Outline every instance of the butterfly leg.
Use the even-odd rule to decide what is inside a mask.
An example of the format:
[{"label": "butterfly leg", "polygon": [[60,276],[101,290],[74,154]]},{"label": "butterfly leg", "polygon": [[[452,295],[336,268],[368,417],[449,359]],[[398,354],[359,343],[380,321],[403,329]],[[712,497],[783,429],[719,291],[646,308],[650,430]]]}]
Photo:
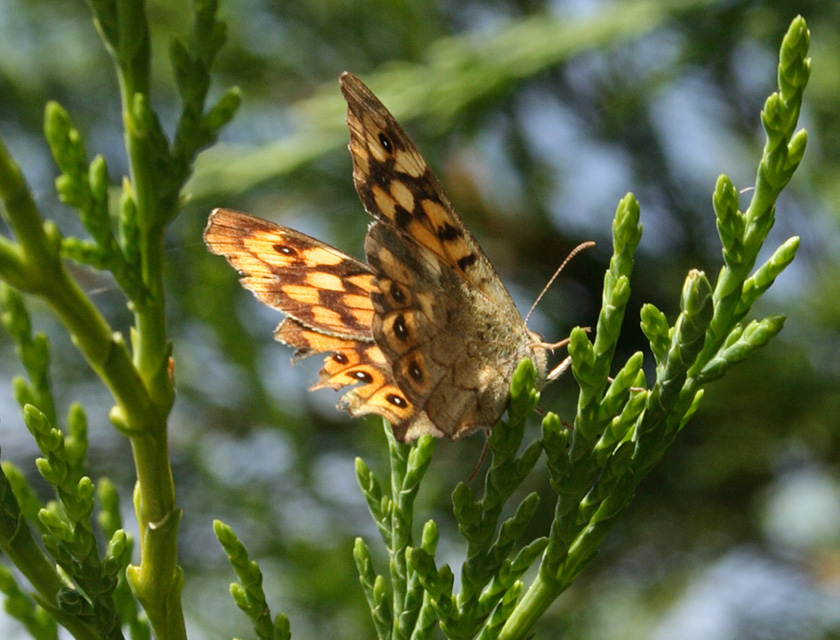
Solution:
[{"label": "butterfly leg", "polygon": [[489,449],[489,443],[490,431],[489,427],[484,429],[485,437],[485,441],[478,461],[465,484],[469,485],[478,473],[485,459]]}]

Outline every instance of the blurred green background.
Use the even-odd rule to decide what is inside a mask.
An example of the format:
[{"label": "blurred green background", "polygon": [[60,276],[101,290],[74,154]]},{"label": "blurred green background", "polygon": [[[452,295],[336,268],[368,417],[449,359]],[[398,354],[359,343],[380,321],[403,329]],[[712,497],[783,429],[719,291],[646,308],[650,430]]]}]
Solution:
[{"label": "blurred green background", "polygon": [[[220,145],[202,156],[191,188],[193,196],[169,234],[169,318],[179,393],[171,423],[172,455],[183,519],[179,560],[186,571],[185,605],[191,638],[248,637],[248,625],[226,594],[233,575],[211,531],[211,519],[220,518],[234,526],[267,575],[265,587],[275,612],[287,612],[296,638],[372,638],[373,632],[350,553],[354,537],[379,540],[352,471],[356,455],[384,475],[388,456],[378,420],[354,421],[335,411],[332,392],[306,393],[320,365],[318,357],[292,369],[289,350],[271,341],[279,317],[238,286],[235,273],[223,260],[206,252],[200,236],[209,211],[216,205],[239,209],[303,230],[360,257],[368,220],[353,189],[338,74],[347,69],[362,77],[405,125],[524,311],[574,244],[591,239],[599,244],[575,259],[542,302],[530,325],[551,340],[562,339],[574,325],[594,325],[610,249],[611,219],[618,199],[631,190],[641,202],[644,228],[619,359],[648,348],[638,327],[640,305],[650,301],[675,318],[682,281],[690,267],[715,275],[722,262],[710,200],[715,178],[726,172],[741,190],[752,185],[763,139],[758,113],[775,84],[778,47],[792,17],[802,13],[811,28],[813,71],[800,122],[811,134],[805,160],[778,203],[776,224],[765,256],[792,234],[803,238],[798,258],[754,311],[789,315],[782,336],[709,389],[699,412],[660,464],[641,485],[634,502],[578,582],[554,604],[536,630],[539,638],[771,639],[840,637],[840,384],[840,2],[503,0],[354,2],[343,0],[224,0],[221,10],[230,38],[216,65],[215,91],[240,85],[245,103]],[[67,234],[81,234],[81,226],[53,194],[54,168],[41,132],[45,101],[60,100],[85,136],[90,154],[103,153],[114,180],[126,172],[117,85],[107,56],[81,0],[4,0],[0,5],[0,131],[26,174],[43,210]],[[106,421],[110,400],[54,320],[34,303],[36,326],[52,336],[56,395],[62,406],[82,400],[91,421],[91,476],[110,476],[122,491],[127,527],[133,532],[133,469],[127,443]],[[442,531],[438,561],[457,563],[464,550],[449,510],[449,493],[472,472],[484,441],[478,435],[459,443],[440,442],[419,499],[417,521],[436,518]],[[152,0],[146,3],[154,36],[154,103],[165,125],[172,125],[178,109],[166,50],[170,39],[188,32],[189,3]],[[11,394],[9,380],[22,370],[5,335],[0,343],[0,440],[3,456],[21,466],[43,492],[32,461],[37,454]],[[78,269],[78,277],[117,330],[126,331],[130,318],[121,295],[107,276]],[[541,406],[573,417],[576,387],[568,375],[544,391]],[[545,495],[532,535],[545,533],[553,509],[546,474],[539,469],[524,487]],[[16,623],[0,618],[0,636],[17,637]]]}]

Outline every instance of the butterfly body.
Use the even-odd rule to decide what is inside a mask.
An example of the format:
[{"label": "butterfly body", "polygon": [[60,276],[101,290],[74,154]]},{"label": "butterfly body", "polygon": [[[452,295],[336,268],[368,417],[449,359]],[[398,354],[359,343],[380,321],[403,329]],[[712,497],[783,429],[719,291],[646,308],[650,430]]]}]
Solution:
[{"label": "butterfly body", "polygon": [[340,85],[347,101],[355,186],[367,211],[375,218],[365,239],[366,264],[302,233],[244,214],[218,208],[212,213],[204,236],[210,250],[223,255],[243,274],[242,284],[267,304],[288,314],[275,333],[276,339],[297,349],[296,358],[320,352],[328,353],[316,387],[339,389],[353,385],[338,404],[355,416],[374,412],[390,420],[397,438],[408,442],[426,433],[455,439],[494,425],[506,408],[512,371],[523,358],[530,357],[538,369],[538,386],[546,380],[546,352],[538,335],[528,330],[501,280],[445,194],[436,178],[396,120],[361,81],[345,72]]}]

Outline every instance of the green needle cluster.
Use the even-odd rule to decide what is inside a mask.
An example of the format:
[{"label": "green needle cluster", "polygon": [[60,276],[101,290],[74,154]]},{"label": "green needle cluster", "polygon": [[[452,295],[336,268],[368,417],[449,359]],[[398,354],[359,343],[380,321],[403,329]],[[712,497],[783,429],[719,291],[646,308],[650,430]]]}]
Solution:
[{"label": "green needle cluster", "polygon": [[[772,226],[776,199],[802,159],[807,135],[796,127],[804,88],[809,76],[809,31],[801,16],[793,21],[781,46],[777,93],[769,97],[761,114],[767,137],[750,204],[745,213],[738,210],[738,193],[727,176],[720,176],[712,199],[724,260],[714,288],[703,271],[693,270],[686,277],[679,303],[680,313],[672,325],[656,306],[645,304],[641,312],[641,325],[655,362],[655,379],[649,388],[642,367],[644,354],[635,352],[623,365],[612,362],[629,298],[633,256],[642,234],[639,205],[631,193],[619,202],[613,227],[613,256],[604,280],[602,305],[593,339],[581,328],[572,331],[568,348],[579,392],[576,416],[571,429],[552,413],[543,418],[541,438],[520,451],[524,421],[536,403],[531,362],[523,362],[513,377],[508,421],[495,426],[487,440],[493,456],[480,500],[469,486],[460,484],[453,493],[453,508],[465,546],[459,593],[453,593],[453,569],[435,564],[436,527],[430,521],[423,528],[423,544],[409,551],[408,576],[416,575],[424,591],[411,594],[413,606],[430,606],[446,638],[526,639],[538,619],[595,556],[604,538],[631,501],[634,490],[699,407],[704,386],[773,338],[782,329],[783,316],[744,321],[752,306],[794,258],[799,238],[786,240],[764,264],[755,269],[756,258]],[[389,608],[389,594],[403,593],[398,587],[405,530],[411,527],[412,511],[384,496],[361,462],[360,484],[381,531],[388,531],[387,522],[400,521],[401,546],[382,534],[391,560],[391,593],[386,579],[372,571],[368,546],[357,540],[356,556],[379,638],[426,638],[432,632],[429,615],[412,615],[413,628],[394,623],[401,610]],[[537,495],[525,496],[507,520],[500,519],[503,508],[543,453],[556,497],[553,522],[546,536],[527,541],[520,540],[536,508]],[[397,457],[391,444],[392,472],[400,482],[406,472],[404,451]],[[527,570],[537,562],[536,574],[528,583]],[[392,483],[392,495],[399,495],[401,483]],[[431,445],[421,440],[418,451]]]},{"label": "green needle cluster", "polygon": [[[40,210],[21,170],[0,139],[0,210],[14,238],[0,237],[0,324],[12,339],[26,374],[12,383],[26,424],[41,453],[35,467],[52,489],[51,500],[42,502],[19,469],[5,462],[0,469],[0,550],[18,572],[0,566],[0,587],[6,608],[36,639],[55,640],[59,624],[77,639],[121,638],[182,640],[187,634],[180,600],[184,577],[177,563],[178,508],[168,449],[167,425],[175,394],[163,279],[165,232],[185,202],[184,189],[199,151],[213,143],[239,107],[239,93],[233,88],[207,107],[211,66],[226,37],[214,0],[194,0],[192,33],[170,44],[169,57],[182,107],[170,135],[151,106],[151,39],[143,0],[87,0],[95,26],[114,65],[120,92],[128,175],[114,184],[103,156],[90,154],[68,111],[54,101],[45,107],[44,134],[59,173],[55,185],[60,200],[77,214],[87,237],[66,237]],[[384,547],[387,566],[377,566],[372,543],[357,537],[352,553],[378,639],[417,640],[434,637],[518,640],[529,637],[543,613],[586,567],[646,476],[697,410],[706,386],[770,341],[784,327],[782,315],[747,319],[755,304],[796,256],[798,237],[783,242],[762,265],[756,262],[775,220],[775,202],[802,160],[808,135],[796,128],[810,71],[808,27],[798,16],[784,37],[779,56],[778,90],[767,99],[760,117],[767,135],[747,209],[739,210],[739,191],[727,176],[719,177],[711,198],[723,255],[716,279],[697,269],[687,273],[674,322],[650,303],[641,309],[641,327],[650,345],[652,385],[646,379],[642,352],[614,362],[630,292],[634,255],[642,234],[640,206],[631,193],[619,202],[613,227],[613,255],[604,279],[601,310],[592,337],[580,327],[572,331],[568,348],[579,393],[572,426],[550,413],[544,417],[539,439],[525,441],[526,422],[539,401],[532,362],[521,362],[512,378],[508,416],[486,436],[490,460],[480,491],[463,482],[452,492],[452,506],[465,553],[456,567],[441,563],[437,556],[439,533],[435,521],[415,524],[415,505],[436,444],[428,435],[410,446],[397,442],[386,424],[390,478],[379,480],[361,458],[355,462],[357,479]],[[80,404],[58,411],[50,381],[50,344],[45,334],[33,334],[24,295],[44,301],[113,398],[110,421],[130,441],[136,473],[137,564],[130,564],[135,540],[123,530],[116,489],[107,479],[92,481],[87,472],[87,417]],[[510,82],[550,65],[567,51],[551,25],[537,16],[474,51],[463,38],[441,41],[429,59],[451,74],[442,88],[475,83],[490,93],[499,85],[485,80],[494,71],[497,83]],[[262,585],[263,575],[231,528],[216,521],[214,530],[238,578],[230,593],[261,639],[288,640],[291,626],[285,614],[272,617]],[[111,274],[134,318],[128,337],[115,332],[64,263],[67,259]],[[535,468],[549,477],[553,517],[548,531],[532,533],[540,497],[520,490]],[[424,67],[413,69],[414,87],[434,93],[439,81]],[[525,34],[537,45],[518,57],[501,55]],[[310,155],[333,144],[339,135],[333,133],[302,145]],[[480,60],[481,73],[461,73],[452,60]],[[449,115],[460,107],[457,99],[431,101]],[[655,2],[643,6],[665,19]],[[553,47],[549,58],[538,54],[547,43]],[[478,90],[459,92],[473,101]],[[634,8],[634,21],[649,19]]]},{"label": "green needle cluster", "polygon": [[[89,0],[93,21],[114,64],[121,94],[129,174],[114,188],[103,156],[89,157],[82,137],[65,109],[53,101],[46,106],[44,133],[59,172],[55,185],[60,201],[75,210],[88,238],[63,237],[53,222],[44,219],[21,172],[0,139],[0,209],[15,239],[0,238],[0,300],[3,326],[12,337],[29,378],[14,383],[26,424],[43,454],[35,465],[54,490],[57,499],[40,506],[20,474],[7,465],[0,483],[3,500],[0,546],[35,588],[30,600],[11,584],[11,573],[3,572],[4,591],[14,604],[12,611],[36,637],[55,637],[55,628],[44,621],[43,610],[78,638],[122,638],[126,626],[133,638],[184,638],[185,630],[180,598],[183,579],[177,563],[177,536],[179,515],[168,454],[167,421],[174,397],[170,343],[166,331],[163,279],[165,230],[184,204],[183,190],[198,152],[216,140],[219,129],[232,118],[240,101],[236,90],[229,91],[209,109],[204,109],[210,83],[209,67],[225,39],[224,27],[216,18],[217,2],[195,1],[193,28],[187,43],[174,41],[169,52],[182,105],[171,143],[150,105],[151,40],[142,0]],[[139,525],[139,565],[129,566],[133,543],[120,526],[115,492],[106,480],[96,484],[86,475],[86,419],[82,407],[73,404],[62,427],[49,384],[49,348],[45,335],[31,336],[28,315],[18,291],[41,298],[64,326],[82,355],[114,397],[110,420],[131,442],[138,479],[134,501]],[[113,330],[67,268],[65,258],[111,274],[135,319],[128,340]],[[91,518],[98,495],[100,526]],[[30,527],[41,533],[40,545],[32,538]],[[106,545],[102,550],[96,536],[104,534]]]},{"label": "green needle cluster", "polygon": [[231,527],[216,519],[213,524],[215,534],[223,548],[240,582],[231,584],[230,593],[235,603],[250,619],[257,637],[261,640],[288,640],[291,636],[288,618],[283,614],[279,614],[273,620],[262,586],[263,575],[256,562],[251,561],[245,548]]}]

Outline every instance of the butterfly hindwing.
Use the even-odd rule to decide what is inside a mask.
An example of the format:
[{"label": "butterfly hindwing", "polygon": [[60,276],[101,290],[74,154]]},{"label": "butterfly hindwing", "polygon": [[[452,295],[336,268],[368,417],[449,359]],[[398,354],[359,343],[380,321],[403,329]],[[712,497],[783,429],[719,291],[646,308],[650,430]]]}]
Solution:
[{"label": "butterfly hindwing", "polygon": [[275,330],[275,339],[295,349],[295,360],[318,353],[327,353],[317,384],[311,389],[330,388],[336,390],[350,387],[340,399],[339,406],[354,416],[375,413],[388,419],[401,439],[435,431],[425,414],[417,409],[394,382],[391,366],[373,340],[371,330],[374,311],[370,293],[375,287],[373,277],[367,265],[305,234],[246,214],[219,208],[211,214],[205,233],[205,240],[211,251],[224,256],[242,274],[241,283],[263,302],[289,315]]},{"label": "butterfly hindwing", "polygon": [[326,388],[339,390],[345,387],[352,386],[340,399],[338,406],[355,417],[373,413],[384,417],[391,423],[396,437],[401,441],[415,440],[420,435],[429,433],[440,437],[444,435],[431,422],[425,412],[409,401],[400,387],[395,384],[391,366],[375,343],[328,336],[305,327],[292,318],[287,318],[277,329],[274,336],[277,340],[296,349],[296,357],[305,357],[317,352],[328,352],[319,375],[319,382],[312,386],[311,391]]}]

